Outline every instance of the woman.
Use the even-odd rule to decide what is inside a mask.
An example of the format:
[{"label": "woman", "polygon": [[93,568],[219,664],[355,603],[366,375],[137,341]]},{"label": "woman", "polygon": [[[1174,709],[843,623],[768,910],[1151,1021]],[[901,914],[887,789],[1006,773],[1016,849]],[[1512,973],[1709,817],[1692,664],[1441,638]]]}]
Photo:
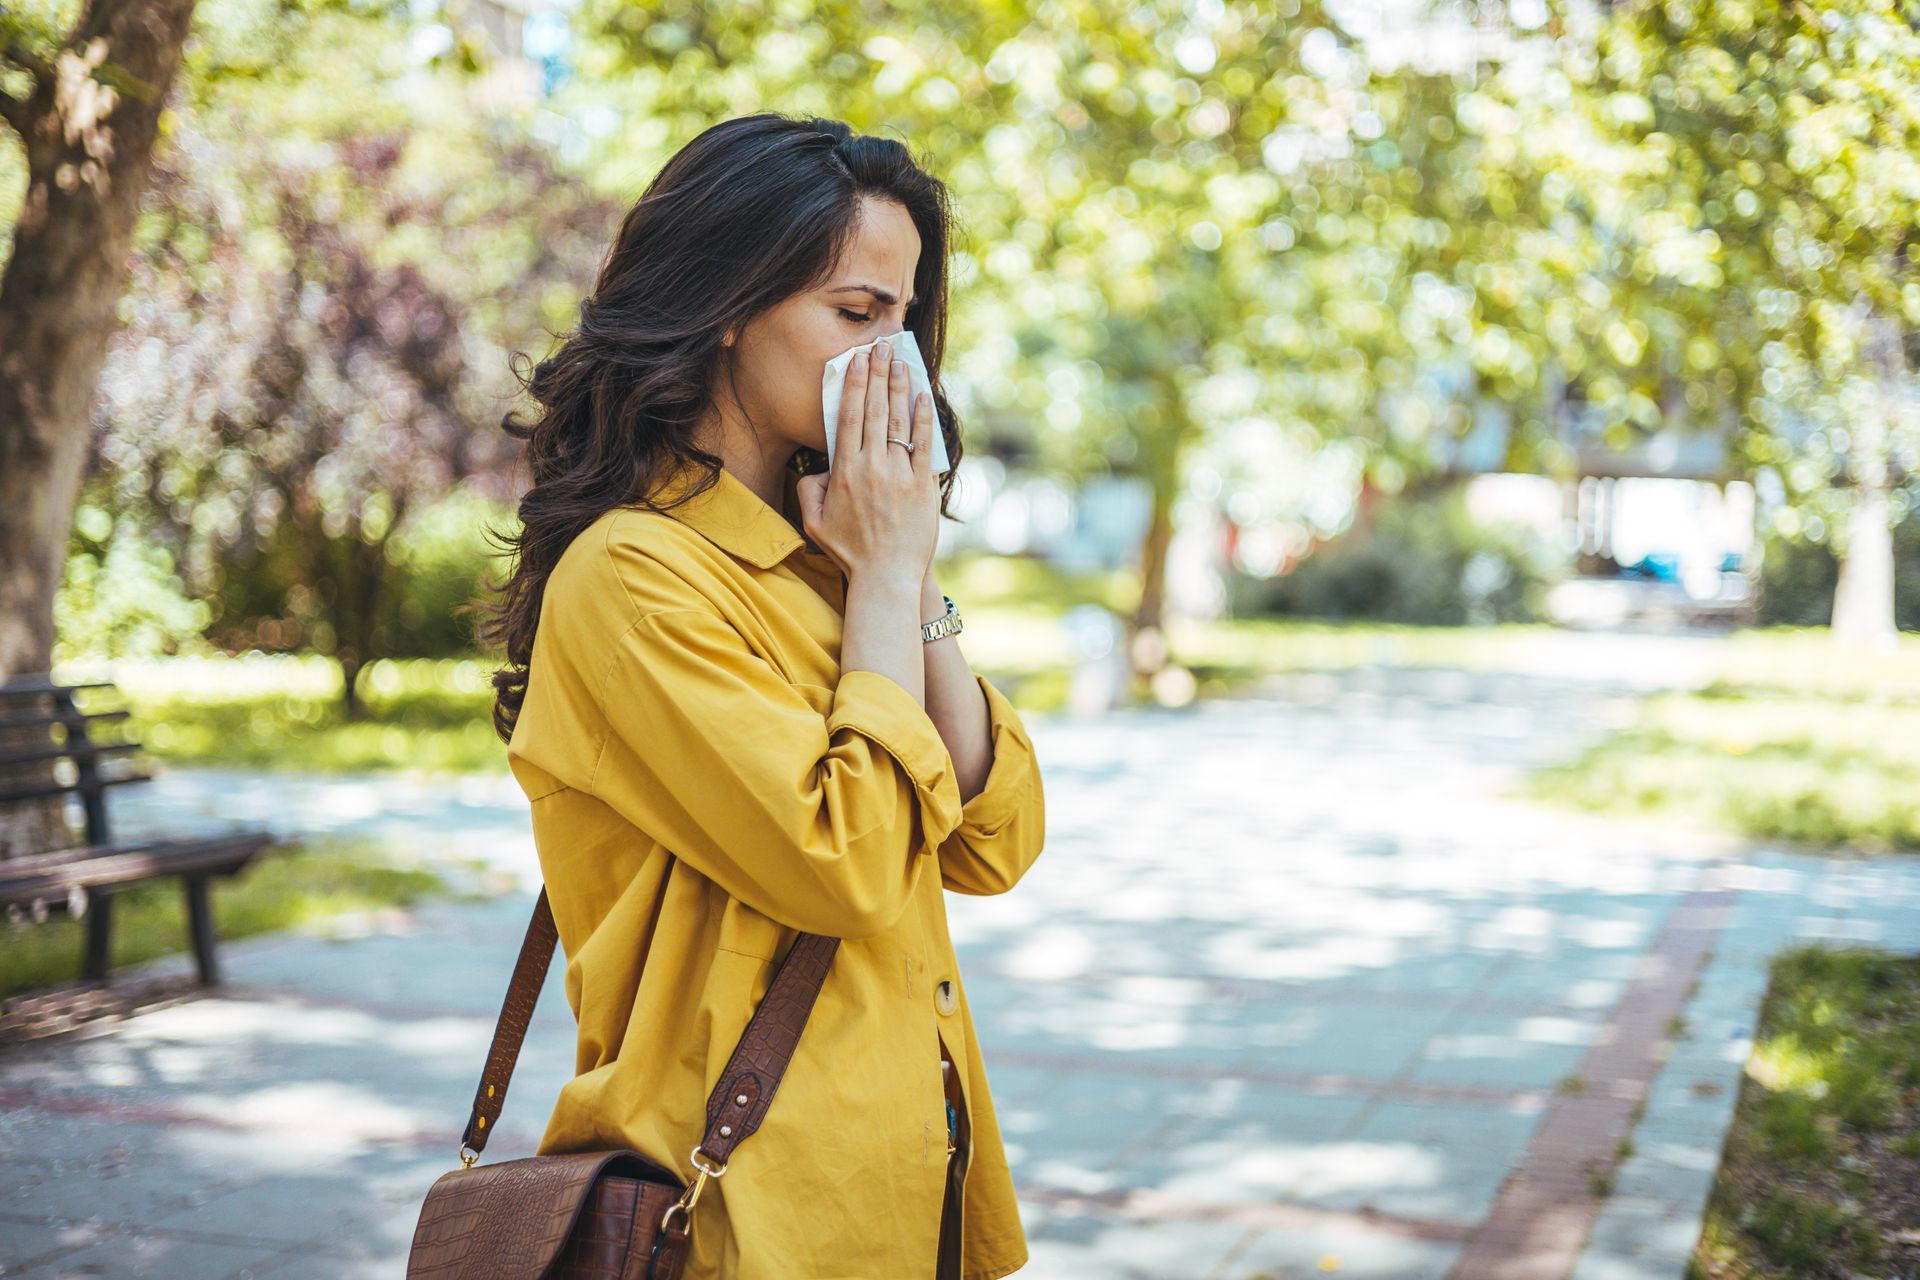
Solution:
[{"label": "woman", "polygon": [[[1028,1255],[987,1079],[947,928],[943,889],[978,895],[1009,891],[1040,853],[1045,830],[1041,780],[1028,732],[1002,692],[971,671],[953,636],[921,630],[948,612],[931,563],[951,481],[930,472],[932,405],[910,403],[906,371],[881,348],[849,367],[837,423],[822,421],[824,365],[850,348],[911,328],[926,360],[954,462],[962,450],[940,386],[947,302],[948,197],[897,142],[764,113],[707,129],[670,160],[625,219],[575,331],[529,380],[543,413],[507,429],[525,439],[534,482],[522,505],[516,570],[489,629],[511,664],[497,675],[496,724],[530,802],[537,849],[566,958],[565,987],[578,1022],[576,1076],[562,1089],[539,1153],[630,1147],[691,1179],[709,1094],[780,960],[802,930],[844,938],[768,1114],[694,1206],[689,1277],[989,1280],[1016,1272]],[[829,428],[838,431],[831,474],[820,473]]]}]

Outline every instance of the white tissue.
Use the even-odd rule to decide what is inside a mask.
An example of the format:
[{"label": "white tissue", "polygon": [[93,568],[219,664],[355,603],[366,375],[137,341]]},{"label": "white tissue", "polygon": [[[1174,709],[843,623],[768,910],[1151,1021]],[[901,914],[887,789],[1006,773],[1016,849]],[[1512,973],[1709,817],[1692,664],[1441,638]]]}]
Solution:
[{"label": "white tissue", "polygon": [[[909,414],[915,397],[924,392],[931,394],[930,379],[912,330],[905,330],[849,349],[827,362],[823,376],[823,420],[826,432],[829,469],[834,456],[837,420],[847,368],[856,353],[869,350],[880,341],[889,342],[895,356],[907,364],[910,377]],[[939,421],[937,404],[929,407],[931,446],[931,469],[934,474],[943,474],[950,469],[942,428]]]}]

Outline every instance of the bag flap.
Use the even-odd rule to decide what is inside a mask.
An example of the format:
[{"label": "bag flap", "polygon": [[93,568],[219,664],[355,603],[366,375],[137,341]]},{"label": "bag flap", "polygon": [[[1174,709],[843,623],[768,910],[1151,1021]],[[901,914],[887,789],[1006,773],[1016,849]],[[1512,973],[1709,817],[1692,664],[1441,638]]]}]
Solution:
[{"label": "bag flap", "polygon": [[406,1280],[472,1280],[476,1277],[540,1278],[553,1265],[580,1215],[592,1184],[605,1172],[673,1185],[677,1194],[682,1185],[673,1174],[635,1152],[618,1150],[529,1157],[450,1171],[437,1179],[424,1200],[409,1256]]}]

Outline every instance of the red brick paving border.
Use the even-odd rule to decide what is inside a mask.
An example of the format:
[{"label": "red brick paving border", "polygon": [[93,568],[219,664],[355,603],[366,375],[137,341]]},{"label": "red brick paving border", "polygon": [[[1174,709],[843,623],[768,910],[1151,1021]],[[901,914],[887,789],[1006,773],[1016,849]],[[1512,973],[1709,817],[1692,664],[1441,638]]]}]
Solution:
[{"label": "red brick paving border", "polygon": [[1619,1158],[1617,1146],[1635,1124],[1635,1114],[1667,1054],[1669,1021],[1685,1007],[1692,985],[1726,919],[1735,892],[1722,884],[1719,863],[1709,863],[1688,895],[1677,904],[1578,1069],[1584,1090],[1556,1095],[1539,1124],[1519,1165],[1509,1176],[1488,1215],[1469,1236],[1447,1280],[1566,1280],[1575,1266],[1605,1195],[1595,1181],[1610,1180]]}]

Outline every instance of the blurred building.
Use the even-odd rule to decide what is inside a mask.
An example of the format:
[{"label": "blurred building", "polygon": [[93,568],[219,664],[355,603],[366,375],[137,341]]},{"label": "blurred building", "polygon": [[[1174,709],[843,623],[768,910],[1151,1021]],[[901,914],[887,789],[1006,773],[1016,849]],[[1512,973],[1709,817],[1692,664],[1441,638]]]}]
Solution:
[{"label": "blurred building", "polygon": [[1465,477],[1476,514],[1511,520],[1554,535],[1568,556],[1569,576],[1549,600],[1554,616],[1569,623],[1604,624],[1632,619],[1749,621],[1753,612],[1758,564],[1758,502],[1754,486],[1738,475],[1724,426],[1690,421],[1675,396],[1663,426],[1620,443],[1607,439],[1602,418],[1577,396],[1561,393],[1553,430],[1566,471],[1559,477],[1504,471],[1512,435],[1512,411],[1500,403],[1478,404],[1472,429],[1459,439],[1436,442],[1442,469]]}]

